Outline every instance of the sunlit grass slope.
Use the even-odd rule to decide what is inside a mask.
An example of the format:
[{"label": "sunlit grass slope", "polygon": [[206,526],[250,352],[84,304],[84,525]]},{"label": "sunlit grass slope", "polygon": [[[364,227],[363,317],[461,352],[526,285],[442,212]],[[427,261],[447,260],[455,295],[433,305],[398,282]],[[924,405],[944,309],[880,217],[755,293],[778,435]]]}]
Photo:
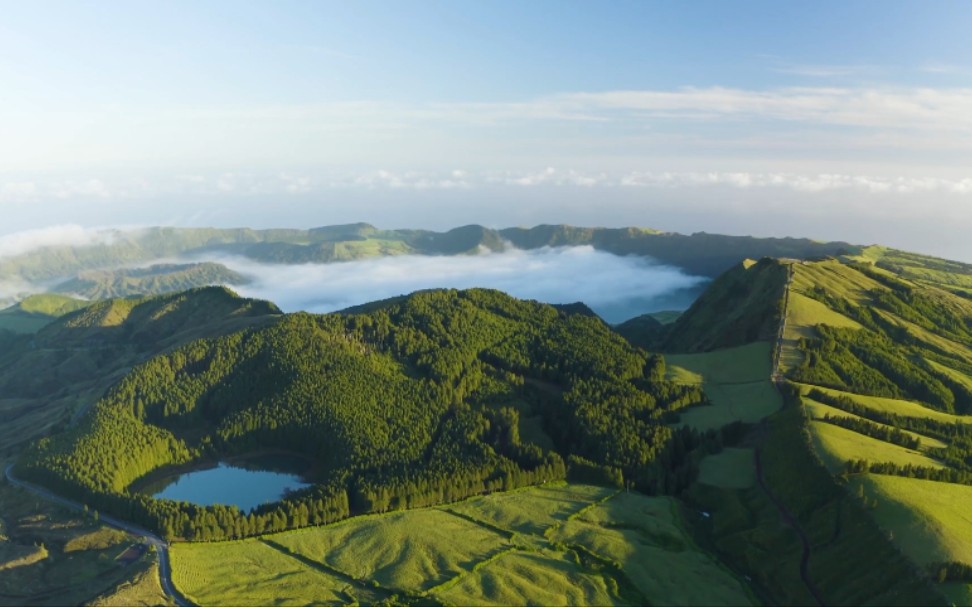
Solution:
[{"label": "sunlit grass slope", "polygon": [[860,434],[851,430],[821,421],[812,421],[809,426],[814,447],[831,472],[836,473],[843,471],[846,461],[863,459],[873,463],[884,462],[906,465],[943,468],[943,464],[919,452]]},{"label": "sunlit grass slope", "polygon": [[[947,423],[955,423],[972,424],[972,415],[954,415],[931,409],[915,402],[905,400],[856,394],[829,388],[815,387],[825,393],[834,396],[846,396],[858,404],[878,412],[889,413],[907,417],[925,417],[930,419]],[[797,384],[804,394],[812,387],[805,385]]]},{"label": "sunlit grass slope", "polygon": [[851,476],[851,493],[856,496],[863,484],[865,498],[877,501],[877,506],[873,511],[874,518],[881,527],[893,535],[893,541],[908,556],[920,565],[943,561],[958,561],[972,563],[972,508],[972,486],[893,476],[867,474]]},{"label": "sunlit grass slope", "polygon": [[435,601],[458,605],[503,604],[597,605],[620,604],[753,604],[745,585],[692,542],[673,499],[623,493],[598,487],[561,483],[471,499],[455,505],[355,518],[332,525],[234,542],[174,544],[172,554],[175,582],[180,589],[199,604],[220,605],[376,602],[396,595],[412,601]]},{"label": "sunlit grass slope", "polygon": [[504,535],[443,511],[434,508],[353,519],[327,527],[326,533],[311,529],[274,537],[267,541],[356,578],[374,580],[383,587],[422,592],[442,583],[504,548],[507,539]]},{"label": "sunlit grass slope", "polygon": [[[835,407],[830,406],[816,401],[805,396],[801,399],[810,416],[815,419],[822,418],[829,415],[831,417],[839,417],[858,420],[864,420],[879,427],[892,428],[892,426],[875,422]],[[945,448],[946,444],[939,439],[914,432],[903,430],[904,434],[917,438],[921,443],[921,450],[925,450],[931,448]]]},{"label": "sunlit grass slope", "polygon": [[477,499],[467,501],[444,507],[449,511],[468,517],[511,532],[542,535],[544,531],[552,526],[562,523],[570,516],[589,504],[605,498],[614,493],[614,489],[585,485],[565,485],[567,486],[548,487],[494,494]]}]

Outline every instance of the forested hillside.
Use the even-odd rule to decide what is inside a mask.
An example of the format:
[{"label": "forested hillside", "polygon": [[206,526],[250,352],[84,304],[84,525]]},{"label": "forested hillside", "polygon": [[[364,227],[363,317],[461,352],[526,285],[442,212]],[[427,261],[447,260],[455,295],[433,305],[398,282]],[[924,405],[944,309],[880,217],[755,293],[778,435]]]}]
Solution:
[{"label": "forested hillside", "polygon": [[[691,450],[705,441],[719,443],[718,435],[703,436],[689,429],[675,430],[663,422],[678,409],[705,401],[698,386],[680,386],[664,380],[664,359],[632,347],[596,317],[483,290],[423,292],[336,315],[291,314],[263,328],[251,328],[191,343],[134,367],[73,429],[38,442],[20,459],[19,472],[101,508],[155,527],[168,536],[198,539],[235,537],[334,520],[352,514],[451,501],[475,494],[570,477],[657,492],[675,491],[694,477]],[[317,463],[317,485],[250,514],[223,505],[205,508],[152,499],[131,490],[132,482],[161,467],[268,449],[279,449],[306,455]],[[71,333],[75,325],[87,327],[73,339],[96,340],[93,325],[116,330],[137,343],[140,335],[160,336],[151,328],[159,315],[137,315],[126,300],[111,300],[74,313],[37,336],[42,340],[55,330]],[[194,301],[212,290],[187,293],[161,310],[205,310]]]}]

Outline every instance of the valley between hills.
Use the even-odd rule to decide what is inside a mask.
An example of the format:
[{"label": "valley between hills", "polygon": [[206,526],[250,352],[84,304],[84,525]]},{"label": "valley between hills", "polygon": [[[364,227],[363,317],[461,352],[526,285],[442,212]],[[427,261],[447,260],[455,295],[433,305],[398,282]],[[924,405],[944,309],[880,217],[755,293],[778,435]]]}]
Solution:
[{"label": "valley between hills", "polygon": [[[965,507],[972,495],[972,266],[877,246],[561,226],[492,230],[472,225],[445,233],[384,230],[356,224],[308,230],[141,230],[86,247],[48,248],[0,260],[0,276],[30,287],[0,313],[0,462],[8,473],[0,491],[0,604],[387,604],[972,605],[972,525]],[[663,263],[706,280],[686,310],[656,310],[610,325],[583,302],[551,305],[488,289],[426,289],[325,314],[285,313],[274,303],[237,294],[249,279],[217,261],[225,253],[283,265],[338,263],[397,255],[480,256],[494,250],[581,247]],[[304,485],[252,510],[157,497],[141,489],[154,476],[208,470],[220,462],[283,454],[301,459]]]}]

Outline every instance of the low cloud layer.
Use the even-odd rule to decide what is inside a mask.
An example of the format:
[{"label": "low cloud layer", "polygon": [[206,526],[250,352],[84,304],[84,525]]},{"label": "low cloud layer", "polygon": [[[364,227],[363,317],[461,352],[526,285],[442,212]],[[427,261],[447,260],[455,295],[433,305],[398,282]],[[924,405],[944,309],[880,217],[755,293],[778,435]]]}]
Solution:
[{"label": "low cloud layer", "polygon": [[677,268],[654,264],[643,258],[615,256],[586,247],[546,248],[534,251],[509,250],[499,253],[451,257],[413,256],[390,257],[332,264],[286,266],[258,264],[242,258],[226,258],[219,261],[251,278],[253,283],[237,289],[243,295],[275,301],[284,311],[329,312],[422,289],[483,287],[499,289],[516,297],[552,303],[584,302],[609,322],[619,322],[646,312],[687,307],[706,279],[687,275]]}]

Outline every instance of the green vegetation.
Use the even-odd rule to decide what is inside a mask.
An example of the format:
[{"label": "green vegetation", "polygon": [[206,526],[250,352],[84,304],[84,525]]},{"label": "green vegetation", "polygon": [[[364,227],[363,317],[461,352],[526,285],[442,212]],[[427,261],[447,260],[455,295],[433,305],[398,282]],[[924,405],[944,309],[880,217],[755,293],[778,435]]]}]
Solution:
[{"label": "green vegetation", "polygon": [[702,431],[719,429],[734,422],[754,423],[780,409],[782,402],[778,393],[769,380],[771,371],[770,346],[765,342],[756,342],[748,345],[696,354],[666,355],[668,379],[680,384],[700,386],[711,404],[689,408],[681,411],[678,418],[681,424]]},{"label": "green vegetation", "polygon": [[740,573],[751,577],[756,591],[769,603],[790,604],[816,604],[815,599],[799,574],[803,544],[789,526],[781,525],[781,508],[791,515],[806,537],[810,549],[807,574],[825,604],[940,604],[944,602],[926,582],[915,574],[914,567],[896,551],[859,502],[853,501],[813,454],[804,418],[793,394],[788,396],[788,405],[750,433],[742,446],[752,443],[758,452],[766,489],[760,485],[745,489],[723,488],[701,483],[695,485],[683,496],[690,505],[708,515],[699,517],[696,523],[704,541]]},{"label": "green vegetation", "polygon": [[[55,506],[5,482],[0,482],[0,518],[3,522],[0,540],[0,605],[48,605],[52,606],[82,604],[110,591],[138,571],[153,564],[154,558],[147,554],[134,564],[124,565],[115,560],[136,539],[101,526],[93,520]],[[0,461],[0,470],[8,463]]]},{"label": "green vegetation", "polygon": [[159,572],[157,563],[151,562],[140,565],[131,565],[135,569],[129,572],[128,578],[107,592],[97,597],[88,603],[91,607],[132,607],[136,606],[153,607],[163,605],[174,605],[173,600],[165,595],[159,581]]},{"label": "green vegetation", "polygon": [[930,449],[943,449],[947,447],[946,443],[936,438],[902,429],[893,425],[873,421],[866,416],[869,416],[879,419],[887,419],[878,412],[865,409],[861,411],[866,415],[858,415],[850,413],[843,409],[818,402],[804,395],[802,401],[811,419],[817,419],[828,417],[832,420],[839,418],[858,421],[863,421],[890,431],[897,431],[918,441],[918,449],[926,451]]},{"label": "green vegetation", "polygon": [[875,462],[889,462],[901,465],[924,466],[943,469],[943,464],[917,451],[863,435],[852,430],[821,421],[812,421],[810,427],[814,447],[832,473],[838,473],[843,470],[847,461],[860,459]]},{"label": "green vegetation", "polygon": [[795,265],[793,288],[815,302],[788,314],[790,344],[798,352],[788,370],[789,376],[799,381],[805,410],[817,419],[809,424],[815,450],[833,473],[848,481],[848,497],[872,516],[887,537],[951,598],[967,605],[972,557],[967,551],[969,524],[960,507],[972,482],[972,415],[972,339],[972,302],[968,300],[969,267],[881,248],[869,248],[847,265],[834,261]]},{"label": "green vegetation", "polygon": [[764,341],[775,340],[783,309],[783,292],[788,278],[788,264],[771,259],[763,259],[754,264],[740,264],[718,277],[690,308],[671,325],[659,341],[660,348],[667,352],[700,352]]},{"label": "green vegetation", "polygon": [[719,453],[706,456],[701,462],[698,482],[712,486],[733,489],[744,489],[752,487],[756,483],[754,452],[749,448],[736,448],[726,447]]},{"label": "green vegetation", "polygon": [[33,439],[63,430],[80,419],[82,415],[133,367],[159,353],[199,338],[227,333],[273,321],[280,313],[271,303],[242,299],[224,288],[207,288],[180,294],[99,302],[58,317],[33,335],[12,336],[0,330],[0,454],[12,452]]},{"label": "green vegetation", "polygon": [[972,563],[972,519],[969,514],[968,504],[972,498],[972,487],[917,479],[868,474],[851,476],[849,491],[852,495],[862,495],[874,505],[873,516],[882,529],[894,538],[894,543],[910,558],[923,567],[933,563],[948,561]]},{"label": "green vegetation", "polygon": [[598,486],[551,485],[474,498],[452,506],[354,518],[337,524],[235,542],[176,544],[172,550],[175,580],[180,589],[199,604],[305,604],[311,602],[381,601],[395,597],[404,603],[487,604],[752,604],[752,599],[742,583],[701,551],[686,532],[674,500],[608,491]]},{"label": "green vegetation", "polygon": [[[516,300],[495,291],[427,291],[344,314],[281,316],[270,325],[193,342],[140,364],[110,390],[74,428],[35,443],[19,462],[20,473],[78,498],[95,508],[136,520],[172,538],[225,539],[335,521],[346,516],[455,501],[473,495],[565,478],[567,474],[582,480],[632,486],[648,492],[671,492],[688,484],[695,472],[689,454],[703,439],[690,429],[672,429],[663,423],[679,409],[704,400],[699,387],[665,382],[663,358],[632,348],[597,317]],[[275,505],[248,514],[224,505],[202,508],[148,497],[129,489],[135,481],[156,469],[270,448],[284,449],[317,461],[319,483]],[[93,340],[157,343],[160,329],[178,333],[184,312],[200,323],[226,312],[208,301],[228,293],[220,288],[145,300],[108,300],[62,318],[59,330],[82,342]],[[267,317],[275,310],[268,304],[229,299],[237,309]],[[151,302],[157,312],[147,316],[141,310]]]},{"label": "green vegetation", "polygon": [[144,295],[156,295],[212,285],[242,285],[248,282],[246,278],[221,264],[212,262],[185,264],[161,264],[143,268],[129,268],[109,270],[89,270],[81,272],[75,278],[62,282],[52,289],[57,292],[77,295],[89,300],[97,300]]},{"label": "green vegetation", "polygon": [[35,333],[60,316],[87,306],[90,302],[56,294],[30,295],[18,303],[8,308],[0,310],[0,331],[6,330],[16,334]]},{"label": "green vegetation", "polygon": [[[597,505],[580,513],[550,535],[551,539],[572,546],[582,546],[601,560],[615,564],[626,573],[631,582],[647,600],[648,604],[673,604],[736,605],[753,604],[754,600],[737,578],[722,568],[710,557],[698,549],[683,529],[681,517],[676,510],[676,501],[664,498],[648,499],[630,494],[621,494],[616,498]],[[706,580],[705,584],[699,585],[697,580]]]}]

